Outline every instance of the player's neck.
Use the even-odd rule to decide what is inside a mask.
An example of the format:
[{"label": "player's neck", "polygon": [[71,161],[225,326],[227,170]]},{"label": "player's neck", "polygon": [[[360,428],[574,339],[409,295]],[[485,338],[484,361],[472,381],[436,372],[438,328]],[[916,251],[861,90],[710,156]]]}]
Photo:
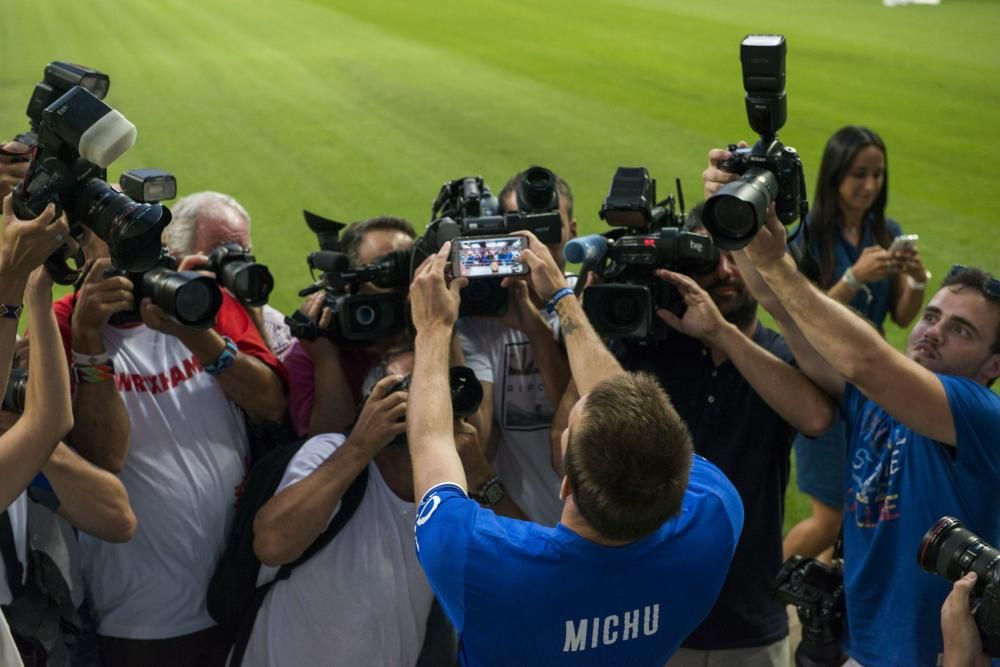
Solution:
[{"label": "player's neck", "polygon": [[579,512],[571,495],[565,501],[560,523],[575,534],[591,542],[604,546],[614,547],[623,546],[632,541],[626,540],[611,540],[601,535],[597,530],[593,528]]}]

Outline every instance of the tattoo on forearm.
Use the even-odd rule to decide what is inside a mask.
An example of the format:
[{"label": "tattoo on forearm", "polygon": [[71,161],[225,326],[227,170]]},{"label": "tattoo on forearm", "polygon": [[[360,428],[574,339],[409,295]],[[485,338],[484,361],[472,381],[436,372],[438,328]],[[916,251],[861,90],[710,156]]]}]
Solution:
[{"label": "tattoo on forearm", "polygon": [[579,328],[574,322],[570,316],[566,315],[562,315],[560,318],[560,323],[564,337],[570,335]]}]

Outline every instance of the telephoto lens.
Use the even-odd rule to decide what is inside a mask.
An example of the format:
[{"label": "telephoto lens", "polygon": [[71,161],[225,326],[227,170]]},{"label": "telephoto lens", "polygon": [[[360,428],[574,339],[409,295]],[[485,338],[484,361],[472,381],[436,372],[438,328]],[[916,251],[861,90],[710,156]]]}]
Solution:
[{"label": "telephoto lens", "polygon": [[946,516],[939,519],[925,535],[921,543],[918,554],[919,565],[926,571],[937,574],[951,581],[956,581],[970,571],[977,573],[977,590],[981,593],[982,589],[987,583],[995,580],[1000,581],[1000,552],[970,531],[956,518]]},{"label": "telephoto lens", "polygon": [[205,330],[212,326],[222,302],[222,297],[218,286],[212,278],[193,271],[176,272],[166,267],[157,267],[143,274],[141,292],[180,324],[196,329]]},{"label": "telephoto lens", "polygon": [[3,397],[2,408],[5,411],[22,414],[24,410],[28,378],[28,371],[21,368],[12,368],[7,386]]}]

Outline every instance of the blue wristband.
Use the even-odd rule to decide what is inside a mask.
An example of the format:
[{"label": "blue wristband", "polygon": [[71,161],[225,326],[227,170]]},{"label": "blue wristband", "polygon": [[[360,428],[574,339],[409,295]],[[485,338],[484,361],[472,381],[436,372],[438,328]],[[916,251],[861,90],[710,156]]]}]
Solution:
[{"label": "blue wristband", "polygon": [[214,363],[204,365],[203,367],[206,372],[213,376],[219,375],[230,367],[234,363],[238,350],[237,346],[232,339],[223,336],[225,343],[225,347]]},{"label": "blue wristband", "polygon": [[556,305],[565,297],[573,295],[573,290],[567,287],[563,287],[556,291],[548,301],[545,306],[548,313],[553,315],[556,311]]}]

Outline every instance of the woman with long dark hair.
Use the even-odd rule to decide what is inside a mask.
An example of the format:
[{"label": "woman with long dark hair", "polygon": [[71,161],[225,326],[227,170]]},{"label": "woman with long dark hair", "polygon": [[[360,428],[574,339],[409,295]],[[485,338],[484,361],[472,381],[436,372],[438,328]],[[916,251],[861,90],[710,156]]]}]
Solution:
[{"label": "woman with long dark hair", "polygon": [[[870,129],[858,125],[840,128],[829,140],[824,150],[812,206],[806,222],[801,269],[833,298],[851,307],[884,333],[884,321],[888,315],[900,327],[907,327],[920,310],[929,274],[923,264],[915,244],[890,252],[893,239],[901,235],[900,225],[885,216],[888,193],[887,150],[881,137]],[[827,434],[815,439],[798,436],[795,442],[797,481],[799,489],[810,496],[813,515],[792,528],[785,540],[785,554],[817,555],[833,544],[839,532],[845,495],[844,475],[845,433],[843,421],[837,420]]]}]

